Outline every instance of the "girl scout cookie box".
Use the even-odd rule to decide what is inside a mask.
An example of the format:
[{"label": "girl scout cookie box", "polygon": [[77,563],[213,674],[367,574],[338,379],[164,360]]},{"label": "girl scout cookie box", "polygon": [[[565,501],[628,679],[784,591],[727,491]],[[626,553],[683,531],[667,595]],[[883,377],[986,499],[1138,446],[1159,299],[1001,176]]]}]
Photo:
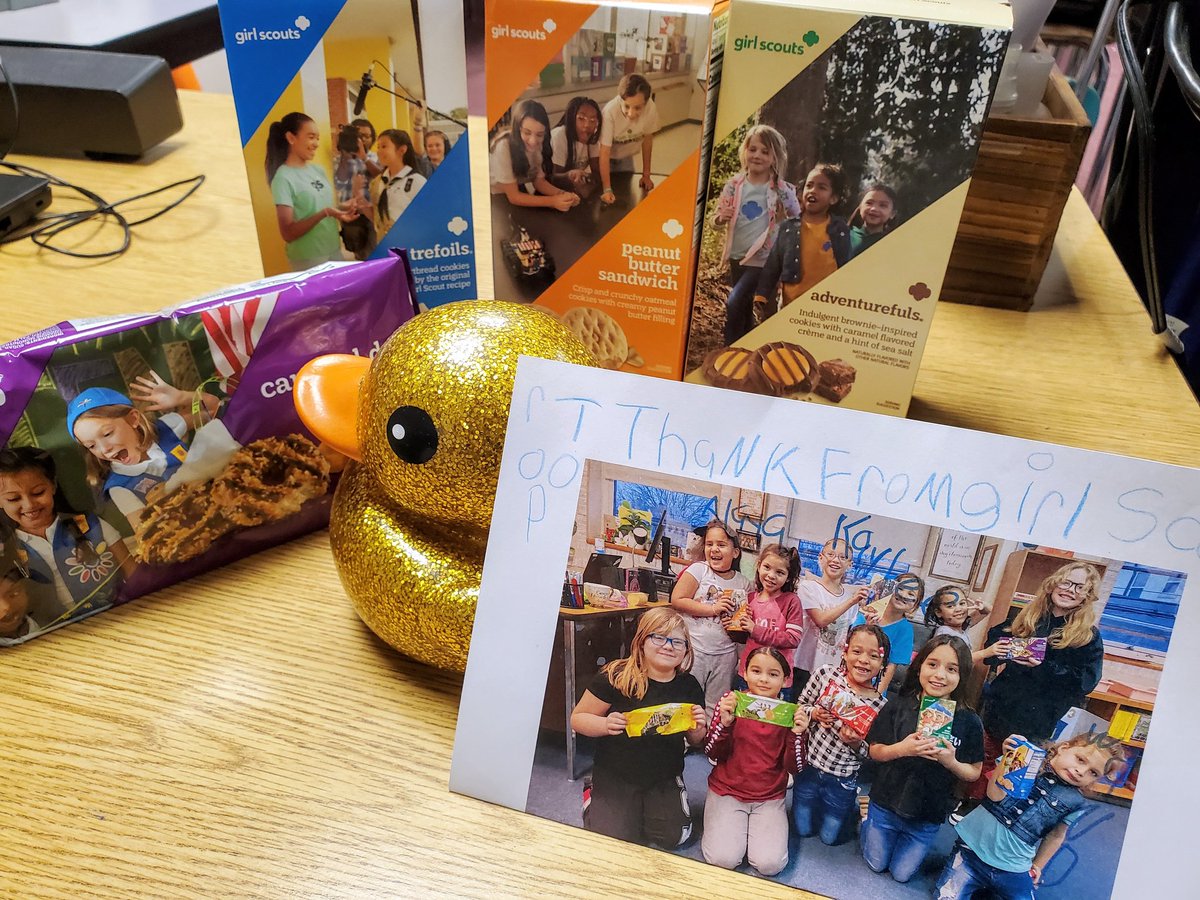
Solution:
[{"label": "girl scout cookie box", "polygon": [[496,297],[537,303],[555,313],[584,340],[603,366],[680,379],[693,279],[699,181],[705,172],[728,2],[666,0],[645,4],[559,0],[486,0],[486,113],[489,130],[489,182]]},{"label": "girl scout cookie box", "polygon": [[714,137],[686,365],[688,381],[900,415],[906,411],[950,253],[1011,22],[1009,7],[995,0],[964,0],[951,4],[929,0],[738,0],[731,9]]},{"label": "girl scout cookie box", "polygon": [[294,373],[313,356],[334,351],[372,357],[389,335],[415,313],[407,267],[402,256],[356,264],[328,264],[300,275],[276,276],[154,313],[61,323],[0,347],[0,646],[20,643],[118,604],[327,525],[332,491],[346,459],[315,440],[299,420],[292,397]]},{"label": "girl scout cookie box", "polygon": [[300,5],[264,4],[255,0],[220,0],[219,7],[254,214],[266,274],[300,270],[322,262],[382,258],[393,248],[407,249],[420,303],[427,307],[477,296],[467,132],[467,85],[462,4],[428,0],[310,0]]}]

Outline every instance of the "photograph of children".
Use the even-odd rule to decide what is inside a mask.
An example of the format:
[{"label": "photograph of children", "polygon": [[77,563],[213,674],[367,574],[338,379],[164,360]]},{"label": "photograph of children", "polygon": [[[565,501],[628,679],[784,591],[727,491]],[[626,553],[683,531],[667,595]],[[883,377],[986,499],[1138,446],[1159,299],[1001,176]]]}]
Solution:
[{"label": "photograph of children", "polygon": [[[591,460],[584,461],[566,568],[570,582],[602,579],[613,588],[604,608],[564,608],[550,661],[526,807],[531,814],[828,896],[969,898],[990,887],[998,897],[1109,897],[1124,839],[1144,741],[1110,733],[1122,715],[1151,716],[1186,576],[1133,562],[941,528],[767,493],[761,518],[742,517],[737,487]],[[650,530],[670,537],[669,577],[654,563],[656,592],[628,572],[646,569],[647,545],[598,544],[623,505],[650,510]],[[1039,769],[1012,773],[996,764],[1007,751],[1026,744],[1045,752]],[[1045,652],[1026,651],[1037,640]]]},{"label": "photograph of children", "polygon": [[311,528],[328,510],[331,462],[312,441],[296,433],[238,441],[222,417],[274,305],[270,299],[254,298],[228,316],[210,312],[162,317],[152,324],[61,345],[49,358],[34,393],[0,455],[0,538],[3,542],[0,640],[16,642],[99,611],[229,559],[228,539],[273,529]]},{"label": "photograph of children", "polygon": [[[324,262],[376,258],[397,242],[387,234],[466,132],[466,74],[456,77],[427,79],[421,41],[421,11],[429,4],[414,0],[389,5],[385,12],[372,2],[347,2],[320,40],[316,51],[275,103],[270,117],[245,145],[251,190],[266,274],[303,270]],[[262,160],[257,176],[250,162]]]},{"label": "photograph of children", "polygon": [[731,133],[714,143],[688,355],[687,370],[697,369],[714,349],[740,343],[758,324],[792,302],[803,302],[812,289],[841,266],[871,264],[870,248],[969,177],[991,93],[989,62],[1004,48],[1004,33],[971,27],[865,16]]},{"label": "photograph of children", "polygon": [[[555,274],[565,271],[686,159],[699,144],[705,88],[696,78],[708,45],[709,17],[697,13],[677,14],[643,8],[599,7],[541,72],[537,84],[523,93],[489,131],[489,163],[497,296],[534,300]],[[653,66],[665,56],[654,48],[670,46],[674,69]]]}]

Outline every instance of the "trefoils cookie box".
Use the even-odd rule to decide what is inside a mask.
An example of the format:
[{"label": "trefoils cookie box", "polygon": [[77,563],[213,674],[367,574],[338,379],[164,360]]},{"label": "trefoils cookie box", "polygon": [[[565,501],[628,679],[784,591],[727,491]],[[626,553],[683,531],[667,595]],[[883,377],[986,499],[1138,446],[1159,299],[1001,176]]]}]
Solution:
[{"label": "trefoils cookie box", "polygon": [[467,75],[462,4],[427,0],[313,0],[300,5],[263,4],[252,0],[220,0],[219,6],[252,204],[266,274],[296,271],[321,262],[381,258],[394,248],[407,249],[420,303],[426,307],[477,297],[467,124]]},{"label": "trefoils cookie box", "polygon": [[585,341],[603,366],[670,378],[681,378],[697,236],[697,203],[707,162],[729,3],[717,2],[588,3],[569,0],[487,0],[485,27],[489,181],[496,298],[536,303],[554,312]]},{"label": "trefoils cookie box", "polygon": [[891,414],[906,414],[973,168],[983,123],[1011,28],[1010,8],[996,0],[965,0],[951,4],[929,0],[805,0],[738,0],[731,8],[686,363],[688,381]]}]

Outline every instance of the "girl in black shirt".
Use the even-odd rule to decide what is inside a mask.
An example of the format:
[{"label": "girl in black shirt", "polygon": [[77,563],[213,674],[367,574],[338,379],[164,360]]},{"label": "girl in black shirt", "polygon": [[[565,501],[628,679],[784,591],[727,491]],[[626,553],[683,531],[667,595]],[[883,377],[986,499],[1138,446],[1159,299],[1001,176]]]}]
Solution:
[{"label": "girl in black shirt", "polygon": [[[954,802],[955,782],[971,782],[979,777],[984,756],[980,718],[964,704],[972,661],[970,649],[959,637],[939,634],[926,643],[910,666],[899,697],[883,707],[867,735],[870,757],[880,764],[871,790],[869,811],[860,836],[865,861],[875,872],[889,871],[896,882],[907,882],[918,870]],[[921,703],[925,697],[946,698],[956,702],[949,747],[936,738],[918,736],[916,731]]]},{"label": "girl in black shirt", "polygon": [[[693,657],[685,619],[671,609],[662,607],[647,611],[639,621],[629,657],[608,663],[597,675],[572,711],[571,726],[576,733],[597,739],[591,787],[585,791],[583,815],[584,828],[619,839],[671,849],[683,843],[691,834],[691,819],[682,776],[686,743],[698,747],[706,735],[704,695],[698,681],[689,673]],[[628,735],[628,712],[670,702],[690,707],[692,727],[685,733]]]}]

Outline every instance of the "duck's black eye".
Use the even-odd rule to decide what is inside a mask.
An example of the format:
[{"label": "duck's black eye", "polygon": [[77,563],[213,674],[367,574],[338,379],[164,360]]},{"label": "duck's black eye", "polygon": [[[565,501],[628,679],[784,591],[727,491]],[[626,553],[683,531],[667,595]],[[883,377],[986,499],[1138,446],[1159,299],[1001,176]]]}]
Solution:
[{"label": "duck's black eye", "polygon": [[422,464],[428,461],[435,455],[438,444],[438,435],[436,427],[430,416],[421,408],[410,406],[404,406],[396,409],[391,415],[387,424],[387,437],[393,452],[403,461],[415,464]]}]

